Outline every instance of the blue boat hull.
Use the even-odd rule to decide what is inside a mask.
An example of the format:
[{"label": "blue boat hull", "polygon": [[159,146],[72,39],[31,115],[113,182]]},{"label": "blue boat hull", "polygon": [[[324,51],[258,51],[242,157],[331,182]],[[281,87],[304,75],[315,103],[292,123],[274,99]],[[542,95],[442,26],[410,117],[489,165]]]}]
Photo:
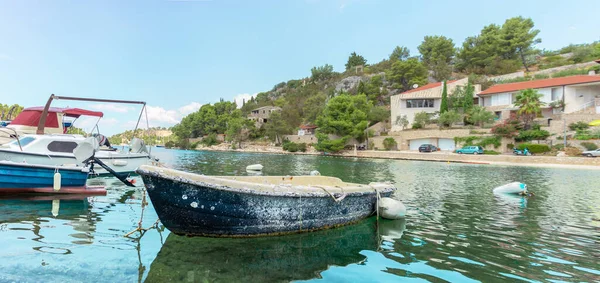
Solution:
[{"label": "blue boat hull", "polygon": [[[39,166],[27,164],[23,164],[8,162],[0,162],[0,189],[4,190],[30,188],[39,188],[52,187],[54,183],[54,175],[56,169],[49,166]],[[58,171],[61,175],[61,187],[84,187],[89,173],[81,171],[81,168],[65,169],[59,167]]]},{"label": "blue boat hull", "polygon": [[[262,195],[225,190],[163,178],[157,173],[137,170],[142,177],[153,205],[162,223],[172,232],[179,235],[221,237],[241,237],[284,234],[303,232],[324,229],[353,223],[365,218],[374,214],[377,198],[375,191],[355,193],[349,193],[342,201],[336,202],[330,196],[322,197],[315,196],[311,197]],[[389,189],[381,192],[381,197],[389,197],[394,191]]]}]

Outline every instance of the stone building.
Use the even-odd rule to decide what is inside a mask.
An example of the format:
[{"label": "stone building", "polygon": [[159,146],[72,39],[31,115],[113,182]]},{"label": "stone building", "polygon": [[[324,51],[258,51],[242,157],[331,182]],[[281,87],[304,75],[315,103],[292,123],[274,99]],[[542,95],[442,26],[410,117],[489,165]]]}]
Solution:
[{"label": "stone building", "polygon": [[254,121],[257,128],[260,128],[263,124],[268,123],[271,113],[283,110],[279,107],[275,106],[265,106],[252,110],[251,113],[246,117],[250,120]]}]

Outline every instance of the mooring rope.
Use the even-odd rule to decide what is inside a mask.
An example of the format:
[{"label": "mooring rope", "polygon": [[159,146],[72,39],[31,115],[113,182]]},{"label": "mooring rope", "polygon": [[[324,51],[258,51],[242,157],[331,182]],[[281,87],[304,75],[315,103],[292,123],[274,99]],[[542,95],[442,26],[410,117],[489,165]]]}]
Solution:
[{"label": "mooring rope", "polygon": [[347,195],[344,191],[342,187],[336,186],[338,188],[342,191],[342,196],[341,196],[338,198],[337,198],[328,190],[324,187],[320,186],[312,186],[318,188],[319,188],[326,192],[326,193],[330,195],[335,202],[339,202],[343,200]]}]

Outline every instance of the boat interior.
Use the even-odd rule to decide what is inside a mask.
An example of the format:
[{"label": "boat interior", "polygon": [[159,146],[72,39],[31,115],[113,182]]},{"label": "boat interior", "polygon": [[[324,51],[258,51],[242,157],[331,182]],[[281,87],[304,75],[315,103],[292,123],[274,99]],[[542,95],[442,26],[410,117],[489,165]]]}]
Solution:
[{"label": "boat interior", "polygon": [[377,183],[372,183],[367,185],[345,182],[338,178],[323,176],[209,176],[190,173],[172,169],[146,165],[140,167],[140,171],[158,172],[164,177],[175,180],[179,180],[186,179],[195,182],[199,182],[232,188],[233,189],[249,189],[266,192],[280,192],[283,190],[305,192],[318,192],[322,193],[323,191],[339,193],[344,192],[360,192],[380,190],[386,188],[392,188],[393,184]]}]

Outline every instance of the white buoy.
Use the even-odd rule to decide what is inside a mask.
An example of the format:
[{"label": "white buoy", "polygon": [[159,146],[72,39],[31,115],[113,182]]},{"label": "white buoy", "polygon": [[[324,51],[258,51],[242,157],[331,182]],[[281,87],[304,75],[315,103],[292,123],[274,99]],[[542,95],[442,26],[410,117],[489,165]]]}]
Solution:
[{"label": "white buoy", "polygon": [[259,164],[253,164],[246,167],[247,172],[248,171],[262,171],[263,167],[263,165]]},{"label": "white buoy", "polygon": [[389,219],[400,219],[406,217],[406,208],[401,201],[386,197],[382,197],[384,198],[379,199],[378,203],[379,207],[379,215],[384,218]]},{"label": "white buoy", "polygon": [[308,174],[311,176],[319,176],[321,175],[319,171],[315,170],[312,171]]},{"label": "white buoy", "polygon": [[61,188],[61,175],[57,170],[54,175],[53,187],[54,191],[58,192]]},{"label": "white buoy", "polygon": [[523,183],[518,182],[514,182],[512,183],[506,184],[502,186],[497,187],[493,189],[494,194],[526,194],[527,192],[527,185]]}]

